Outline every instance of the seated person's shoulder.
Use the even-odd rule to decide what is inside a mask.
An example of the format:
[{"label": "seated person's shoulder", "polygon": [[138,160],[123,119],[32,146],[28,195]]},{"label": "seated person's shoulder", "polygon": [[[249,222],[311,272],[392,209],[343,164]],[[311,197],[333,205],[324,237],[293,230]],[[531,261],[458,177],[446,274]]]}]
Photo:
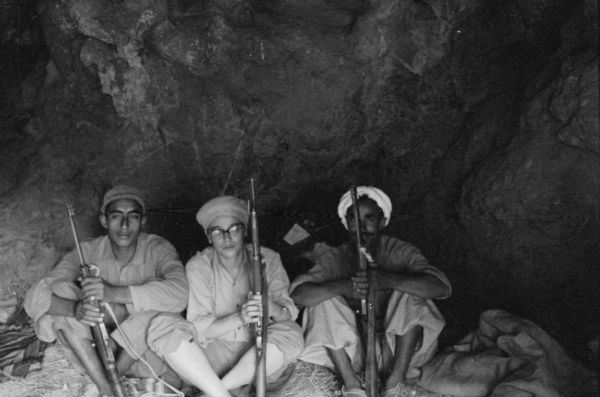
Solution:
[{"label": "seated person's shoulder", "polygon": [[326,254],[334,254],[338,253],[338,248],[335,247],[330,245],[326,242],[320,241],[322,242],[316,242],[313,247],[313,251],[314,255],[319,256]]},{"label": "seated person's shoulder", "polygon": [[[282,261],[280,254],[276,251],[272,249],[267,247],[261,246],[260,251],[262,257],[264,262],[269,266],[273,265],[278,266],[283,266]],[[248,251],[249,255],[252,255],[252,248],[253,247],[249,246]]]},{"label": "seated person's shoulder", "polygon": [[140,241],[143,246],[147,247],[148,250],[152,250],[170,252],[176,252],[176,251],[172,243],[171,243],[165,238],[161,236],[154,234],[141,233],[139,237]]},{"label": "seated person's shoulder", "polygon": [[211,259],[214,253],[213,249],[209,246],[202,250],[203,251],[198,251],[187,261],[186,266],[187,269],[193,269],[207,271],[211,268]]},{"label": "seated person's shoulder", "polygon": [[156,234],[146,233],[140,233],[139,237],[138,237],[140,241],[141,242],[147,245],[157,245],[155,246],[164,245],[171,245],[171,243],[165,238]]},{"label": "seated person's shoulder", "polygon": [[104,235],[102,236],[86,238],[81,240],[80,244],[83,249],[87,249],[93,252],[97,250],[102,250],[106,244],[110,244],[108,236]]},{"label": "seated person's shoulder", "polygon": [[312,247],[312,249],[306,251],[303,255],[305,258],[310,260],[311,262],[316,263],[321,260],[334,258],[339,256],[344,246],[336,247],[330,245],[326,242],[321,241],[315,243]]},{"label": "seated person's shoulder", "polygon": [[319,278],[323,277],[325,279],[340,275],[341,269],[344,268],[344,252],[345,248],[344,245],[337,247],[332,246],[324,242],[319,242],[314,245],[313,249],[305,253],[304,258],[306,259],[313,265],[305,272],[313,277],[320,274]]},{"label": "seated person's shoulder", "polygon": [[[266,257],[273,257],[278,255],[280,254],[276,251],[268,247],[262,246],[260,248],[261,255],[265,256]],[[249,248],[249,252],[252,252],[252,247],[251,245],[247,248]]]},{"label": "seated person's shoulder", "polygon": [[397,250],[406,251],[413,251],[420,252],[419,248],[413,244],[407,241],[405,241],[397,237],[386,235],[382,235],[380,241],[380,247],[387,251]]},{"label": "seated person's shoulder", "polygon": [[[87,238],[80,241],[80,245],[83,251],[84,257],[87,260],[92,262],[95,261],[110,249],[110,242],[107,235],[102,236]],[[71,263],[78,266],[79,262],[75,246],[70,251],[65,253],[57,265]]]}]

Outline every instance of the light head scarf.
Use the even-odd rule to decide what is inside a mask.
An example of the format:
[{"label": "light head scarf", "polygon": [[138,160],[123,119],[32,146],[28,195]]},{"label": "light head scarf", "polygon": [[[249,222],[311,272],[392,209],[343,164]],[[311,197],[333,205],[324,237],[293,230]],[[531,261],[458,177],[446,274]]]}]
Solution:
[{"label": "light head scarf", "polygon": [[[357,197],[359,200],[361,196],[366,196],[375,201],[382,211],[385,219],[384,227],[389,223],[392,207],[390,198],[381,190],[375,187],[369,186],[357,186]],[[338,215],[345,228],[348,229],[346,221],[346,215],[347,211],[352,205],[351,190],[348,190],[340,199],[338,206]]]},{"label": "light head scarf", "polygon": [[199,224],[203,227],[206,232],[216,218],[223,216],[230,216],[247,225],[249,216],[247,203],[241,199],[231,196],[220,196],[210,200],[203,205],[196,214],[196,218]]}]

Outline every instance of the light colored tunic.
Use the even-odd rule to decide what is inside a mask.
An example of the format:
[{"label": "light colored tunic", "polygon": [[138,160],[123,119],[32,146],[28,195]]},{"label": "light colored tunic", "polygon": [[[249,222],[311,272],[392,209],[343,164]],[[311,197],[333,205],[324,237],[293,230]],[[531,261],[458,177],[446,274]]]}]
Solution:
[{"label": "light colored tunic", "polygon": [[[445,323],[439,311],[430,299],[422,299],[400,291],[379,291],[376,295],[376,316],[379,320],[377,354],[379,368],[383,371],[389,370],[392,363],[396,335],[402,335],[417,325],[423,327],[423,339],[412,359],[407,377],[413,377],[419,374],[418,368],[428,361],[433,355],[437,346],[437,338]],[[305,340],[305,348],[299,359],[335,369],[326,348],[336,350],[344,348],[351,359],[356,370],[361,371],[363,364],[362,348],[356,320],[356,314],[350,307],[356,307],[358,302],[348,302],[343,296],[337,296],[311,307],[305,308],[303,316],[303,328]],[[429,274],[439,279],[451,289],[450,283],[445,274],[429,263],[416,247],[411,244],[390,236],[381,236],[378,249],[374,256],[376,266],[396,273],[413,274]],[[308,282],[320,283],[333,280],[350,278],[358,271],[353,248],[346,244],[336,248],[323,249],[314,266],[308,272],[295,279],[290,289],[292,291],[301,284]]]},{"label": "light colored tunic", "polygon": [[[190,289],[187,313],[187,320],[173,316],[158,315],[152,322],[150,334],[155,337],[148,341],[152,349],[162,356],[176,350],[182,341],[194,341],[203,348],[215,372],[222,374],[235,364],[241,353],[247,349],[253,338],[250,328],[242,325],[215,339],[210,339],[205,336],[206,329],[218,318],[240,311],[241,305],[246,302],[252,290],[252,267],[248,260],[237,274],[232,274],[222,265],[218,263],[214,249],[210,246],[190,259],[186,266],[186,271]],[[269,248],[261,247],[261,254],[265,263],[265,275],[268,285],[269,296],[272,301],[286,308],[291,315],[290,320],[271,322],[268,327],[268,342],[276,346],[285,356],[285,365],[293,362],[302,350],[303,344],[300,327],[294,321],[298,314],[298,310],[288,294],[289,280],[281,261],[279,254]],[[247,253],[251,246],[246,246]]]},{"label": "light colored tunic", "polygon": [[[117,286],[129,286],[133,303],[126,305],[130,316],[120,325],[132,347],[138,354],[143,355],[148,349],[146,342],[146,333],[149,322],[158,312],[169,312],[178,313],[184,311],[187,301],[188,287],[183,266],[174,247],[165,239],[157,235],[141,233],[138,239],[135,255],[130,262],[122,268],[112,250],[109,238],[104,236],[82,242],[81,246],[85,262],[97,266],[99,270],[98,276],[110,284]],[[24,304],[25,309],[33,320],[36,333],[40,340],[50,342],[56,340],[56,330],[69,329],[77,335],[84,338],[92,339],[90,327],[81,323],[73,317],[50,315],[46,314],[50,307],[52,295],[73,300],[80,300],[80,290],[76,283],[81,274],[77,252],[74,250],[66,255],[49,274],[38,282],[28,291]],[[117,329],[110,335],[134,358],[134,352],[125,342]]]}]

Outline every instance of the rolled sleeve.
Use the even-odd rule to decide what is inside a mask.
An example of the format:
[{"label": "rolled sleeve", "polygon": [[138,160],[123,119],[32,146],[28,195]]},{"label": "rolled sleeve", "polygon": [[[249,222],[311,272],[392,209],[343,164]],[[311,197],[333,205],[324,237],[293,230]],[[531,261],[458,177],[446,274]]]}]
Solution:
[{"label": "rolled sleeve", "polygon": [[188,286],[183,266],[173,246],[165,240],[162,239],[148,246],[146,260],[155,264],[157,277],[141,285],[133,286],[129,287],[132,297],[133,307],[135,311],[148,311],[152,310],[178,313],[184,310],[187,304]]},{"label": "rolled sleeve", "polygon": [[50,308],[52,292],[46,280],[42,278],[35,286],[30,289],[26,295],[24,303],[24,308],[33,321],[36,334],[40,340],[47,342],[51,342],[55,340],[56,336],[52,327],[49,316],[44,316]]},{"label": "rolled sleeve", "polygon": [[306,273],[299,275],[292,283],[290,287],[290,293],[294,291],[299,285],[309,282],[320,283],[338,278],[345,278],[343,262],[339,259],[339,255],[333,250],[329,249],[316,259],[315,265]]},{"label": "rolled sleeve", "polygon": [[310,282],[319,282],[321,278],[317,278],[313,276],[313,275],[309,273],[305,273],[298,276],[292,283],[290,287],[290,293],[291,293],[299,286],[305,283]]},{"label": "rolled sleeve", "polygon": [[214,288],[212,284],[212,279],[209,274],[204,271],[200,264],[193,260],[188,263],[186,269],[187,277],[190,285],[187,314],[187,319],[193,324],[196,331],[197,342],[204,346],[208,341],[205,335],[205,330],[216,320],[215,310],[212,306],[212,301],[211,292]]},{"label": "rolled sleeve", "polygon": [[452,286],[449,280],[445,274],[440,270],[432,266],[431,267],[424,269],[423,272],[430,275],[435,277],[447,286],[449,292],[445,295],[435,299],[446,299],[450,297],[452,295],[453,291]]},{"label": "rolled sleeve", "polygon": [[291,320],[294,321],[298,315],[298,309],[289,295],[289,288],[290,284],[288,276],[284,269],[279,255],[273,251],[269,250],[264,250],[267,274],[267,279],[269,283],[269,294],[272,300],[278,304],[283,306],[288,310],[291,315]]},{"label": "rolled sleeve", "polygon": [[76,279],[79,275],[80,269],[75,257],[75,252],[73,251],[66,255],[49,274],[32,286],[26,295],[24,303],[24,308],[33,321],[36,334],[40,340],[47,342],[55,341],[56,337],[52,324],[51,316],[46,314],[50,308],[53,295],[63,298],[73,300],[79,300],[79,289],[72,280]]}]

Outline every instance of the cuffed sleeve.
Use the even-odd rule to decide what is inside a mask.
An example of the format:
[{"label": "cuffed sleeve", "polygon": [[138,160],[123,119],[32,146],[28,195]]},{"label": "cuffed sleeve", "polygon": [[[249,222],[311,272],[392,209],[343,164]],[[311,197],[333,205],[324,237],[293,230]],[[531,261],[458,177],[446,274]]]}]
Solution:
[{"label": "cuffed sleeve", "polygon": [[24,303],[24,308],[33,321],[36,334],[41,341],[48,342],[52,342],[57,338],[52,328],[49,317],[45,315],[50,308],[52,292],[46,280],[42,278],[35,286],[30,289],[26,295]]},{"label": "cuffed sleeve", "polygon": [[452,293],[452,287],[450,282],[446,275],[438,268],[430,264],[428,260],[422,254],[418,248],[407,242],[386,236],[381,241],[382,248],[378,251],[384,254],[386,258],[382,258],[384,263],[390,263],[392,267],[391,270],[405,272],[411,274],[428,274],[438,279],[448,287],[449,293],[445,296],[438,299],[444,299],[450,297]]},{"label": "cuffed sleeve", "polygon": [[72,280],[76,279],[80,273],[79,264],[77,263],[74,250],[66,255],[48,275],[32,286],[26,295],[24,303],[24,308],[33,321],[36,334],[40,340],[47,342],[52,342],[56,339],[56,335],[52,325],[51,316],[46,314],[50,308],[53,295],[72,300],[79,300],[79,289]]}]

